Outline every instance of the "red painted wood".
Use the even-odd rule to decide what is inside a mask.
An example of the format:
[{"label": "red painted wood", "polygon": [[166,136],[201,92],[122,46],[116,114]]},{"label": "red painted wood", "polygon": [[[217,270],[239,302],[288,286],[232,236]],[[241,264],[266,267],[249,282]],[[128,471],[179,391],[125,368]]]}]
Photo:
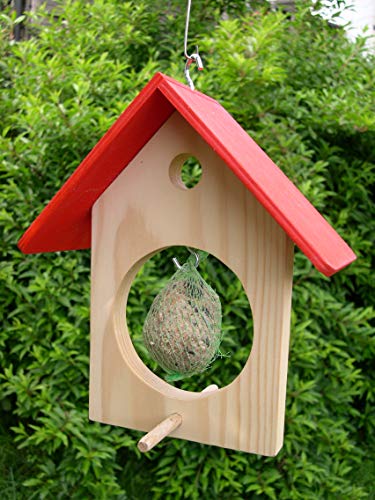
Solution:
[{"label": "red painted wood", "polygon": [[91,235],[91,206],[176,109],[216,152],[275,219],[296,244],[322,273],[329,276],[346,266],[356,258],[351,249],[294,185],[218,102],[207,96],[191,89],[169,77],[158,73],[141,92],[94,148],[21,238],[19,246],[23,252],[30,253],[89,248]]},{"label": "red painted wood", "polygon": [[27,230],[19,241],[19,248],[25,253],[33,253],[91,248],[91,208],[99,197],[175,110],[174,106],[158,91],[158,82],[162,79],[162,75],[157,74],[133,101],[92,150]]}]

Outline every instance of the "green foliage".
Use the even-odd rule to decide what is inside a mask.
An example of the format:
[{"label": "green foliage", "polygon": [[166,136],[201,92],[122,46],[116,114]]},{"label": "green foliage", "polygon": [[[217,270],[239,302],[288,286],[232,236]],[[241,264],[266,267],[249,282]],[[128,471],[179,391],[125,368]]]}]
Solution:
[{"label": "green foliage", "polygon": [[[201,74],[191,71],[198,88],[221,101],[353,247],[359,260],[330,280],[323,278],[300,252],[296,251],[291,343],[284,447],[276,458],[267,458],[176,440],[167,440],[147,456],[140,457],[135,445],[139,433],[88,421],[89,287],[89,251],[23,256],[16,247],[18,238],[114,120],[158,69],[182,80],[182,39],[185,7],[178,1],[65,1],[54,15],[40,13],[45,22],[28,21],[33,37],[16,45],[10,37],[16,18],[6,11],[1,12],[0,97],[1,134],[0,145],[2,191],[0,197],[1,258],[1,317],[3,328],[0,337],[0,488],[3,498],[110,498],[305,499],[370,499],[374,478],[374,382],[372,369],[375,347],[373,322],[374,281],[370,273],[374,250],[374,205],[371,197],[375,174],[374,58],[364,52],[364,40],[348,43],[342,30],[335,30],[303,4],[292,20],[261,7],[251,10],[247,3],[224,0],[197,1],[193,8],[190,41],[198,39],[206,68]],[[183,382],[184,389],[199,390],[208,382],[230,383],[245,363],[250,350],[248,304],[240,285],[220,264],[210,259],[203,273],[220,294],[224,309],[225,341],[231,356],[215,362],[210,372]],[[171,251],[156,256],[139,274],[129,297],[129,325],[136,337],[150,302],[170,274]],[[181,248],[175,255],[183,260]]]}]

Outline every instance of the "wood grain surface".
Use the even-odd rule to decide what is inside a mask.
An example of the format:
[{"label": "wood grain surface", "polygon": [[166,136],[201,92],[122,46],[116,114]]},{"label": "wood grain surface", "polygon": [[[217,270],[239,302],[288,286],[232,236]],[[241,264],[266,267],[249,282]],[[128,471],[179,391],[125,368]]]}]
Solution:
[{"label": "wood grain surface", "polygon": [[[148,432],[170,415],[176,413],[182,416],[182,423],[171,435],[175,437],[265,455],[275,455],[282,445],[283,439],[292,282],[293,243],[283,230],[215,152],[178,113],[174,113],[94,204],[92,215],[92,275],[90,385],[90,419]],[[242,283],[251,304],[254,323],[253,344],[249,358],[239,376],[228,386],[213,391],[194,393],[177,389],[155,375],[144,365],[134,349],[127,326],[126,311],[128,292],[135,276],[141,266],[156,252],[173,245],[184,245],[208,251],[233,270]],[[201,162],[203,173],[199,184],[189,191],[182,185],[177,172],[187,156],[195,156]]]}]

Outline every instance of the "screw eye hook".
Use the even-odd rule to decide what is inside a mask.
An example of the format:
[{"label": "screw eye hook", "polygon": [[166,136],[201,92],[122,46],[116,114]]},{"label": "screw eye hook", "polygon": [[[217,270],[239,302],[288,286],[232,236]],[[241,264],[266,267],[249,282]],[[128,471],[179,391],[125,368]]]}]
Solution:
[{"label": "screw eye hook", "polygon": [[[193,255],[194,255],[196,260],[195,263],[195,267],[198,268],[200,261],[200,259],[199,254],[189,247],[186,247],[189,252]],[[177,258],[173,258],[172,260],[175,265],[179,270],[183,268],[182,267]]]}]

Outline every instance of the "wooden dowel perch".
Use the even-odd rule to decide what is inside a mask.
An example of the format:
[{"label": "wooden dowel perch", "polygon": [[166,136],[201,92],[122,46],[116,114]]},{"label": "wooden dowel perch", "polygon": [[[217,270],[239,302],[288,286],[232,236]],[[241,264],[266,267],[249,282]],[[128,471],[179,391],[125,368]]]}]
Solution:
[{"label": "wooden dowel perch", "polygon": [[169,416],[144,436],[141,439],[138,443],[138,449],[142,452],[148,452],[164,438],[172,432],[181,425],[182,421],[181,415],[175,413]]},{"label": "wooden dowel perch", "polygon": [[[176,413],[174,413],[165,419],[149,432],[141,438],[137,445],[139,450],[144,453],[149,451],[161,441],[181,425],[182,421],[182,416]],[[218,386],[216,384],[212,384],[205,388],[202,392],[210,392],[218,390]]]},{"label": "wooden dowel perch", "polygon": [[218,386],[215,384],[214,384],[207,386],[202,392],[202,393],[206,393],[211,392],[218,390]]}]

